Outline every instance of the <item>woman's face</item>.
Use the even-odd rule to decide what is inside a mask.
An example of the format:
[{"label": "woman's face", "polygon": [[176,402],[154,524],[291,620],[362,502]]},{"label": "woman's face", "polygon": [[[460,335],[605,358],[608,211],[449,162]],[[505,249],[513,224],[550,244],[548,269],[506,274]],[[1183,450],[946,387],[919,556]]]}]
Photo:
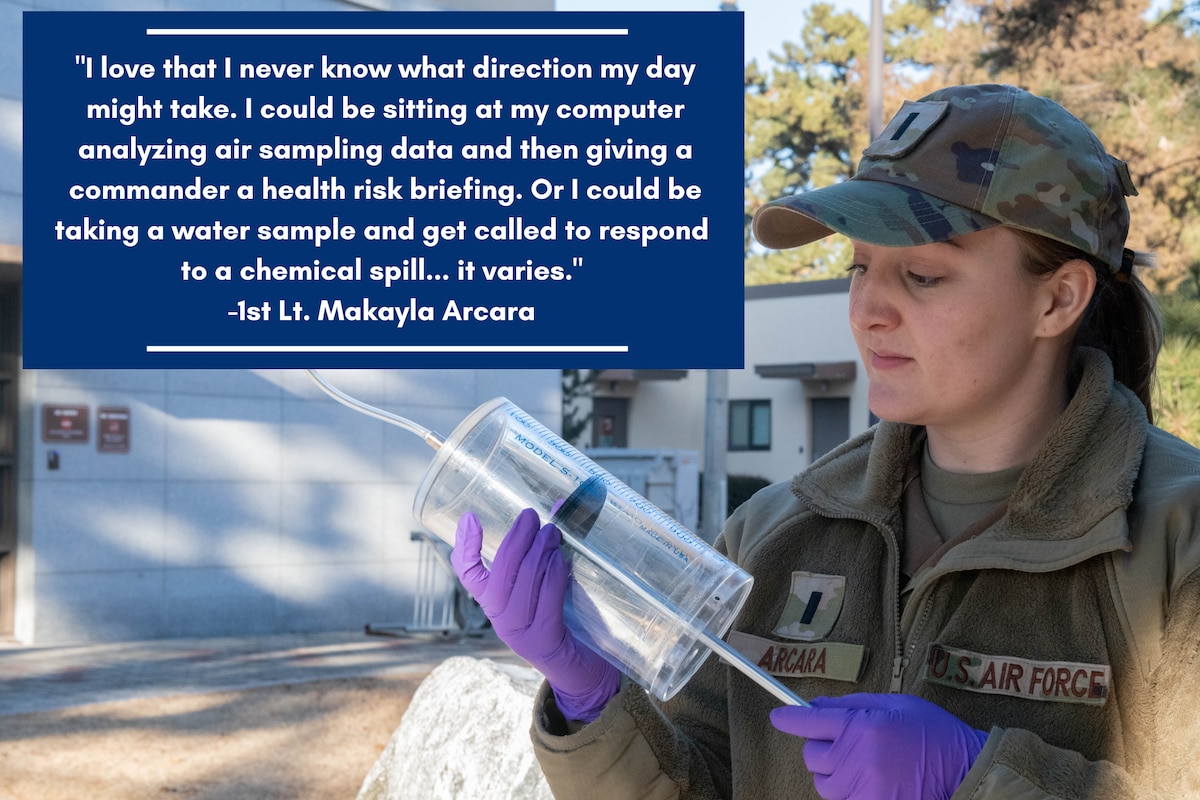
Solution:
[{"label": "woman's face", "polygon": [[849,316],[856,343],[869,378],[869,407],[881,419],[922,425],[950,432],[987,434],[1006,424],[1020,424],[1021,415],[1036,413],[1048,390],[1045,372],[1036,369],[1037,329],[1040,315],[1038,283],[1023,274],[1019,238],[1004,227],[994,227],[942,243],[898,248],[881,247],[855,241]]}]

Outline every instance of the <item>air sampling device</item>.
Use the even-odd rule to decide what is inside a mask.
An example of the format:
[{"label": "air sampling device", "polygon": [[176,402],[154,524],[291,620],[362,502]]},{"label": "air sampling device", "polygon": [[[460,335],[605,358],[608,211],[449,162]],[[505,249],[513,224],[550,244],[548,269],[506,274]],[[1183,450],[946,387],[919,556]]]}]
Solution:
[{"label": "air sampling device", "polygon": [[530,507],[559,528],[572,577],[564,611],[565,622],[574,635],[661,700],[670,699],[694,675],[711,651],[788,705],[809,705],[722,640],[749,595],[753,577],[504,397],[484,402],[445,438],[412,421],[356,400],[310,369],[306,371],[325,392],[344,405],[417,434],[436,451],[415,495],[414,516],[435,535],[453,545],[458,519],[469,510],[479,517],[483,530],[482,558],[488,565],[519,512]]}]

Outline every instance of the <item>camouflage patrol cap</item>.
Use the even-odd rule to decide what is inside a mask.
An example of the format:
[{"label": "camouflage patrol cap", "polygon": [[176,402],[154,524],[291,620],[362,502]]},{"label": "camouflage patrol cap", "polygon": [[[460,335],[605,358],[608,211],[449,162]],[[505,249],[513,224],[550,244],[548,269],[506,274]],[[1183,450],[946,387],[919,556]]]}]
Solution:
[{"label": "camouflage patrol cap", "polygon": [[764,246],[779,249],[807,244],[836,231],[857,240],[883,246],[905,246],[938,242],[997,225],[1007,225],[1068,244],[1119,270],[1129,225],[1129,212],[1125,196],[1137,194],[1125,163],[1111,156],[1088,127],[1056,102],[1007,85],[972,85],[940,89],[915,102],[908,101],[867,149],[855,175],[847,181],[773,201],[759,208],[753,218],[754,235]]}]

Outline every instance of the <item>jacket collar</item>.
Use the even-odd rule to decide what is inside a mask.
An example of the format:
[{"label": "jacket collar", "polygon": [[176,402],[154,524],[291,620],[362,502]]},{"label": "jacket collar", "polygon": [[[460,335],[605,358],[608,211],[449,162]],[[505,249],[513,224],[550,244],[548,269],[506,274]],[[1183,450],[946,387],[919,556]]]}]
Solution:
[{"label": "jacket collar", "polygon": [[[947,559],[961,567],[1007,566],[1028,569],[1052,569],[1097,553],[1129,547],[1124,511],[1131,501],[1149,426],[1142,404],[1130,390],[1113,380],[1111,361],[1102,352],[1082,347],[1076,354],[1071,370],[1075,389],[1070,404],[1049,433],[1045,443],[1020,478],[1005,515],[980,536],[955,548],[953,556]],[[905,470],[924,439],[923,428],[883,421],[869,431],[837,448],[793,480],[793,492],[816,512],[827,516],[860,519],[882,527],[897,529],[902,525],[901,500]]]}]

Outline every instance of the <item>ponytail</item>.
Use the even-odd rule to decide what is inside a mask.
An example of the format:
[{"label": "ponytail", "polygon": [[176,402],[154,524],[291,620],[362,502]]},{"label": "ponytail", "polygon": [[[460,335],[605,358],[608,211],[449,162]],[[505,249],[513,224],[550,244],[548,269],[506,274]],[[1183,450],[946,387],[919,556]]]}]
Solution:
[{"label": "ponytail", "polygon": [[1024,243],[1026,271],[1036,278],[1052,273],[1069,260],[1082,259],[1091,264],[1097,275],[1096,289],[1076,331],[1073,345],[1092,347],[1105,351],[1112,363],[1115,379],[1134,392],[1145,408],[1149,421],[1153,424],[1152,391],[1156,361],[1162,344],[1162,328],[1157,304],[1138,275],[1138,268],[1153,264],[1153,257],[1147,253],[1135,253],[1131,270],[1114,273],[1108,265],[1071,246],[1033,234],[1014,229]]}]

